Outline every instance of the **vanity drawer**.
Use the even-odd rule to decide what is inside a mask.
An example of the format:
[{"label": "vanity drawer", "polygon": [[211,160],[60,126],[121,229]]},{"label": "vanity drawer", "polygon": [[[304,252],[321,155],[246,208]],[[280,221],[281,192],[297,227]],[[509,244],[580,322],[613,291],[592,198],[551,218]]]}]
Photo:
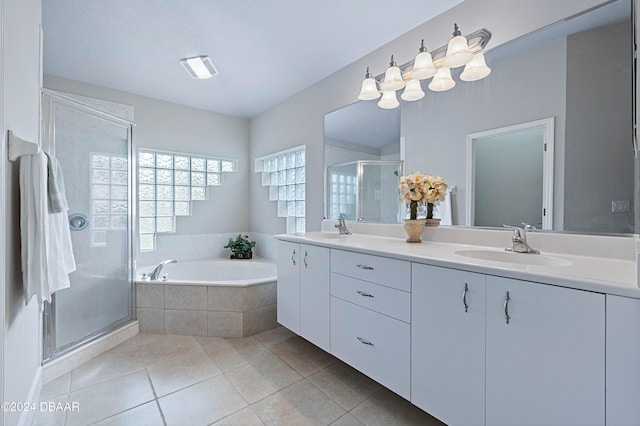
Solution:
[{"label": "vanity drawer", "polygon": [[373,379],[405,398],[409,400],[410,392],[410,325],[334,297],[331,297],[332,316],[331,327],[331,346],[332,354]]},{"label": "vanity drawer", "polygon": [[411,316],[410,312],[411,300],[411,294],[407,292],[334,273],[331,273],[331,295],[383,314],[400,320],[409,323]]},{"label": "vanity drawer", "polygon": [[340,274],[395,288],[406,291],[410,291],[411,287],[411,269],[410,262],[371,255],[340,250],[331,249],[331,271]]}]

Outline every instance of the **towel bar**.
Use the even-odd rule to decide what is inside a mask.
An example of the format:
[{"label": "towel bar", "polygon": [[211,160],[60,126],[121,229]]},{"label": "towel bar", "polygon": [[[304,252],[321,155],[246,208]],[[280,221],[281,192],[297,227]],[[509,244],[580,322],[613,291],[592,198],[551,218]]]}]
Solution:
[{"label": "towel bar", "polygon": [[9,161],[15,161],[19,157],[23,155],[35,154],[41,151],[37,143],[24,140],[18,137],[10,130],[8,130],[8,157]]}]

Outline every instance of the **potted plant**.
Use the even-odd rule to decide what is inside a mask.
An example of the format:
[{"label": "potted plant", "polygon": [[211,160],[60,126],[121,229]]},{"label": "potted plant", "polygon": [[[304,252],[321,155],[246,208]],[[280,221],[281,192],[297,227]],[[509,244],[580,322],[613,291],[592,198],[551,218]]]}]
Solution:
[{"label": "potted plant", "polygon": [[231,238],[229,239],[228,244],[224,246],[230,253],[230,259],[252,259],[252,248],[255,246],[256,242],[249,239],[248,235],[243,235],[239,234],[235,239]]}]

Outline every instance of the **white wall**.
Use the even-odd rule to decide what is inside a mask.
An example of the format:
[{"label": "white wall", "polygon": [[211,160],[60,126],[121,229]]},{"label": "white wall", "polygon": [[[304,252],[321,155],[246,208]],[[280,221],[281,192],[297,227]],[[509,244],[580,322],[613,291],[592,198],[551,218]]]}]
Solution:
[{"label": "white wall", "polygon": [[249,142],[249,124],[248,120],[215,113],[105,88],[45,74],[44,84],[46,88],[127,104],[133,106],[136,125],[134,133],[134,143],[140,148],[148,148],[238,159],[238,173],[223,174],[222,186],[216,187],[208,187],[208,201],[192,201],[192,216],[177,218],[176,235],[207,234],[247,231],[249,227],[249,174],[253,172],[249,166],[248,156]]},{"label": "white wall", "polygon": [[[394,54],[398,62],[403,63],[415,56],[420,40],[424,38],[430,48],[446,45],[451,33],[453,23],[457,22],[465,33],[485,27],[492,32],[491,48],[603,2],[603,0],[565,0],[561,2],[553,0],[468,0],[398,38],[251,120],[251,136],[250,153],[251,159],[303,144],[307,146],[306,192],[307,196],[307,230],[318,230],[323,213],[323,115],[356,101],[364,70],[369,66],[377,73],[382,73],[390,55]],[[251,231],[267,233],[285,233],[285,221],[274,214],[264,214],[275,209],[269,205],[267,189],[260,187],[260,176],[252,173],[250,186],[252,203]]]},{"label": "white wall", "polygon": [[[4,278],[5,314],[3,318],[4,328],[3,401],[28,402],[38,388],[41,340],[39,310],[35,298],[25,307],[20,266],[18,163],[8,163],[4,152],[2,160],[4,168],[3,185],[6,192],[6,204],[3,210],[6,230],[4,263],[5,267]],[[4,41],[3,59],[4,121],[2,143],[6,144],[6,130],[10,129],[23,139],[38,142],[38,129],[41,74],[39,64],[39,47],[41,16],[41,4],[39,0],[4,0],[2,25]],[[20,424],[21,412],[3,412],[4,423],[8,425]],[[29,417],[26,413],[22,421]]]}]

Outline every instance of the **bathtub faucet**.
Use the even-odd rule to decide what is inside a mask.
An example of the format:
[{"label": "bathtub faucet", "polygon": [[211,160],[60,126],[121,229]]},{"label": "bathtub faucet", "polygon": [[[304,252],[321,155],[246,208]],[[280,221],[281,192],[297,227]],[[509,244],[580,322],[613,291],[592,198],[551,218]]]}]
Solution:
[{"label": "bathtub faucet", "polygon": [[167,265],[173,263],[177,263],[177,260],[166,260],[159,263],[150,274],[150,280],[153,281],[158,279],[163,268]]}]

